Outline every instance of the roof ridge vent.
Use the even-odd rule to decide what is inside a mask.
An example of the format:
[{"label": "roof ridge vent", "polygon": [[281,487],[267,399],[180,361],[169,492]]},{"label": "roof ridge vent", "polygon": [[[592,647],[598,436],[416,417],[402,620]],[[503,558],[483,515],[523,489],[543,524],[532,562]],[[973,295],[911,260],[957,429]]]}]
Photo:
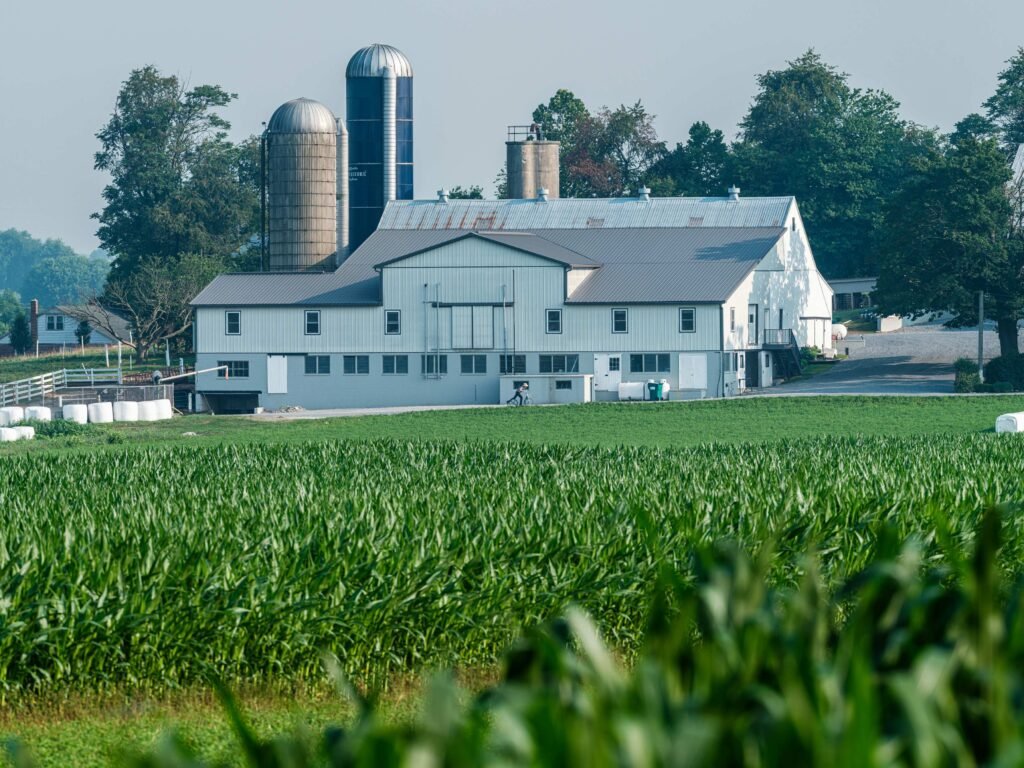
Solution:
[{"label": "roof ridge vent", "polygon": [[437,191],[437,197],[438,202],[445,203],[449,201],[449,190],[443,187]]},{"label": "roof ridge vent", "polygon": [[538,190],[537,200],[541,202],[547,202],[549,198],[549,189],[543,187]]},{"label": "roof ridge vent", "polygon": [[642,185],[638,190],[637,196],[639,201],[646,202],[650,201],[650,194],[651,190],[646,185]]},{"label": "roof ridge vent", "polygon": [[730,201],[739,201],[741,189],[735,186],[736,185],[731,185],[727,190]]}]

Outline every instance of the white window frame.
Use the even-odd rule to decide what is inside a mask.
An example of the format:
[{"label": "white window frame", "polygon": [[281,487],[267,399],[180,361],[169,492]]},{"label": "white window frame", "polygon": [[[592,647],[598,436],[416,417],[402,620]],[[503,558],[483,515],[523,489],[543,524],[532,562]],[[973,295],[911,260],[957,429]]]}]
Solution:
[{"label": "white window frame", "polygon": [[[218,367],[217,377],[223,379],[249,378],[250,374],[249,360],[220,360],[216,362]],[[246,374],[236,374],[231,371],[234,365],[245,364]],[[225,371],[221,366],[227,366],[228,370]]]},{"label": "white window frame", "polygon": [[[487,375],[487,354],[482,354],[469,353],[460,355],[460,375]],[[466,371],[463,364],[468,357],[471,361],[471,371]],[[483,370],[479,370],[479,364],[482,360],[483,366]]]},{"label": "white window frame", "polygon": [[[448,372],[447,368],[448,355],[441,353],[438,354],[432,353],[421,354],[421,375],[432,376],[447,376]],[[436,369],[434,372],[428,370],[431,365]]]},{"label": "white window frame", "polygon": [[[330,355],[307,354],[304,360],[304,375],[315,376],[323,376],[330,375],[330,370],[331,366],[330,359]],[[315,371],[308,371],[308,362],[312,359],[317,361],[314,365]],[[327,360],[327,370],[321,370],[321,360]]]},{"label": "white window frame", "polygon": [[[385,310],[384,317],[385,315],[385,330],[384,328],[385,335],[401,335],[401,310]],[[396,317],[397,330],[392,331],[388,330],[390,323],[389,316],[395,315]]]},{"label": "white window frame", "polygon": [[[225,310],[225,335],[241,335],[242,329],[241,310]],[[232,332],[230,329],[230,321],[229,319],[231,315],[237,315],[237,331]]]},{"label": "white window frame", "polygon": [[[321,314],[320,310],[304,310],[304,335],[321,335]],[[316,331],[314,332],[309,330],[310,320],[311,315],[315,317],[316,327]]]},{"label": "white window frame", "polygon": [[[342,355],[342,375],[369,375],[369,355],[364,355],[355,354],[351,355]],[[347,359],[353,359],[354,370],[351,373],[345,370]],[[359,371],[359,363],[361,359],[366,359],[366,370],[362,372]]]},{"label": "white window frame", "polygon": [[[679,307],[679,333],[696,333],[696,307]],[[689,312],[690,318],[690,324],[692,326],[688,329],[684,328],[684,314]]]},{"label": "white window frame", "polygon": [[[561,334],[563,326],[562,323],[562,309],[545,309],[545,332],[548,334]],[[551,330],[551,321],[553,317],[557,318],[557,330]]]},{"label": "white window frame", "polygon": [[[611,327],[612,333],[619,334],[628,334],[629,330],[628,312],[628,308],[611,308]],[[616,330],[616,313],[620,312],[623,313],[623,330]]]}]

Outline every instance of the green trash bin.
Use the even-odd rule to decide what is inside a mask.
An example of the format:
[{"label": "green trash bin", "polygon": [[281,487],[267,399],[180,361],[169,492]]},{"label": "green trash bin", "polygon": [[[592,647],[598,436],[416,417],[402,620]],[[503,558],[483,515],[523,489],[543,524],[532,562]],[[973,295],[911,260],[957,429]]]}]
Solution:
[{"label": "green trash bin", "polygon": [[661,399],[662,390],[662,386],[658,383],[652,380],[647,383],[648,399],[652,401],[659,400]]}]

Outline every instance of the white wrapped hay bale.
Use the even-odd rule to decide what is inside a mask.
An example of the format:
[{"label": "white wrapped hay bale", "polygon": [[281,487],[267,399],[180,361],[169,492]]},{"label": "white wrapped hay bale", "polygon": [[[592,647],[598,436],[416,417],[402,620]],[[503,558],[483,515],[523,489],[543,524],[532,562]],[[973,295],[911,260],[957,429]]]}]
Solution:
[{"label": "white wrapped hay bale", "polygon": [[30,421],[47,422],[52,421],[52,412],[49,407],[39,406],[30,406],[25,409],[25,418]]},{"label": "white wrapped hay bale", "polygon": [[0,408],[0,426],[13,426],[23,421],[25,417],[25,413],[23,407],[13,406]]},{"label": "white wrapped hay bale", "polygon": [[142,422],[149,422],[158,420],[159,418],[156,402],[152,401],[143,401],[138,403],[138,420]]},{"label": "white wrapped hay bale", "polygon": [[87,410],[88,416],[88,422],[96,424],[113,423],[113,410],[112,403],[106,402],[100,402],[98,403],[90,403]]},{"label": "white wrapped hay bale", "polygon": [[168,420],[173,418],[173,409],[170,400],[166,399],[161,399],[154,401],[157,409],[157,416],[158,420]]},{"label": "white wrapped hay bale", "polygon": [[1024,412],[1004,414],[997,417],[995,424],[995,431],[998,433],[1017,433],[1024,432]]},{"label": "white wrapped hay bale", "polygon": [[0,427],[0,442],[13,442],[19,439],[18,434],[14,428]]},{"label": "white wrapped hay bale", "polygon": [[88,407],[84,404],[71,404],[63,406],[62,412],[63,419],[80,424],[86,424],[88,421]]},{"label": "white wrapped hay bale", "polygon": [[27,440],[35,439],[35,429],[30,426],[17,426],[12,429],[18,434],[18,439]]},{"label": "white wrapped hay bale", "polygon": [[113,403],[113,416],[115,422],[135,422],[139,421],[139,403],[132,401],[122,401]]}]

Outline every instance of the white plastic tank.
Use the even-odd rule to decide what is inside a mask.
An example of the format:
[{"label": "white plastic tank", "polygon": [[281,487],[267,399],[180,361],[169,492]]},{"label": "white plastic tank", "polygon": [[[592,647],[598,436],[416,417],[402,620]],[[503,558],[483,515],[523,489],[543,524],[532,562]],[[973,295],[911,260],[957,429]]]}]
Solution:
[{"label": "white plastic tank", "polygon": [[63,419],[71,421],[80,424],[86,424],[88,421],[88,407],[84,404],[70,404],[63,406],[62,413]]},{"label": "white plastic tank", "polygon": [[646,383],[642,382],[621,382],[618,386],[618,394],[619,400],[641,400],[645,399]]},{"label": "white plastic tank", "polygon": [[139,403],[134,401],[120,401],[113,404],[113,414],[115,422],[137,422],[139,419]]},{"label": "white plastic tank", "polygon": [[995,433],[1017,433],[1024,432],[1024,412],[1017,412],[1015,413],[1004,414],[997,417],[995,424]]},{"label": "white plastic tank", "polygon": [[173,409],[170,400],[166,399],[160,399],[152,402],[156,403],[157,415],[158,420],[167,420],[173,418]]},{"label": "white plastic tank", "polygon": [[13,442],[19,439],[19,436],[17,432],[14,428],[0,427],[0,442]]},{"label": "white plastic tank", "polygon": [[834,339],[840,340],[845,339],[848,334],[848,329],[845,325],[841,324],[834,324],[832,327],[832,335]]},{"label": "white plastic tank", "polygon": [[662,396],[663,400],[669,400],[669,393],[671,389],[670,382],[664,378],[659,381],[662,387]]},{"label": "white plastic tank", "polygon": [[30,406],[25,409],[25,418],[30,421],[47,422],[52,421],[52,412],[49,407],[39,406]]},{"label": "white plastic tank", "polygon": [[108,402],[101,402],[97,403],[90,403],[87,410],[88,416],[89,423],[112,423],[114,419],[112,403]]},{"label": "white plastic tank", "polygon": [[13,406],[0,408],[0,426],[12,426],[23,421],[25,417],[25,413],[23,407]]},{"label": "white plastic tank", "polygon": [[19,426],[11,428],[17,433],[19,439],[30,440],[35,438],[35,429],[30,426]]},{"label": "white plastic tank", "polygon": [[138,403],[138,421],[145,422],[157,421],[159,417],[157,406],[155,401],[142,401]]}]

